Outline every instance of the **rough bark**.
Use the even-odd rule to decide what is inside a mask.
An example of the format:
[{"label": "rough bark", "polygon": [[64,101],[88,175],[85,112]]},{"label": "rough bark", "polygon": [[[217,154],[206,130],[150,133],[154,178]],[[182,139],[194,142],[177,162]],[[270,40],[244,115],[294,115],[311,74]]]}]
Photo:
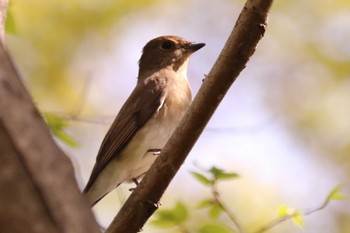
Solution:
[{"label": "rough bark", "polygon": [[[13,63],[0,40],[0,198],[1,202],[0,213],[0,232],[9,232],[13,233],[20,232],[34,233],[47,232],[68,232],[75,233],[100,232],[89,207],[81,195],[75,180],[73,168],[70,161],[54,142],[44,121],[32,101],[17,72]],[[7,5],[3,5],[4,1],[0,0],[0,16],[6,16]],[[1,28],[3,33],[5,18],[1,18]]]},{"label": "rough bark", "polygon": [[121,209],[107,230],[106,233],[132,233],[140,231],[147,220],[154,212],[157,208],[157,204],[165,190],[182,164],[211,117],[228,90],[243,69],[255,50],[258,42],[263,37],[267,24],[267,20],[268,12],[272,4],[273,0],[248,0],[245,5],[236,23],[234,28],[217,60],[212,69],[205,79],[189,110],[153,165],[137,188],[131,195]]}]

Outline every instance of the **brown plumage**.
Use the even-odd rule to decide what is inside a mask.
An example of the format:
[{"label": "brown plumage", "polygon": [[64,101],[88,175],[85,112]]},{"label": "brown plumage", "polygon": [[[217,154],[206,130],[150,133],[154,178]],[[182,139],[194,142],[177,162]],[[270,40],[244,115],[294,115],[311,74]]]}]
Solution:
[{"label": "brown plumage", "polygon": [[139,72],[137,84],[135,88],[121,109],[106,135],[99,150],[94,167],[88,182],[83,192],[87,197],[91,205],[93,205],[115,188],[125,181],[140,177],[148,170],[156,158],[154,151],[160,150],[164,145],[189,106],[191,99],[191,91],[187,79],[186,74],[189,57],[192,53],[204,46],[204,44],[194,44],[176,36],[164,36],[153,39],[146,44],[139,62]]}]

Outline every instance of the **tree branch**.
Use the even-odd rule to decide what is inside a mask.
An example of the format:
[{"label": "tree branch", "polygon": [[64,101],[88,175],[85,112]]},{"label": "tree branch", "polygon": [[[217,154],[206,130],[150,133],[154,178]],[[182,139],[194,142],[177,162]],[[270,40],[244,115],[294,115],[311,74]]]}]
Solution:
[{"label": "tree branch", "polygon": [[255,51],[258,41],[263,37],[267,24],[267,20],[268,12],[272,4],[272,0],[248,0],[245,5],[237,21],[235,26],[215,64],[203,83],[190,108],[162,151],[159,157],[145,176],[139,186],[135,189],[112,222],[106,232],[109,233],[132,233],[140,231],[147,220],[154,212],[157,209],[160,198],[182,164],[226,93],[232,84],[244,68],[249,59]]}]

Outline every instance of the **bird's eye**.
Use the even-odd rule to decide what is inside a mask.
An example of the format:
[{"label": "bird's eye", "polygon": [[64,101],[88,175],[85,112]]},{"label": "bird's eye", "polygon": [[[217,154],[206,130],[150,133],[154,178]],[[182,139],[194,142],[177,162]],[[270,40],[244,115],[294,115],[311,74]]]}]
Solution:
[{"label": "bird's eye", "polygon": [[173,48],[174,44],[174,43],[170,41],[166,41],[161,44],[161,48],[165,50],[169,50],[169,49]]}]

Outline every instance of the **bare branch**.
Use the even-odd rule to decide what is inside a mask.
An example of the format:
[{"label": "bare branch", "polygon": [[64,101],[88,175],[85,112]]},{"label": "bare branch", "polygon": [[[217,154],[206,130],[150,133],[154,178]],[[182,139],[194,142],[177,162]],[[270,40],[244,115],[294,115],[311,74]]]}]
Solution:
[{"label": "bare branch", "polygon": [[243,69],[255,50],[258,42],[263,37],[267,24],[267,20],[268,12],[273,1],[271,0],[248,0],[245,5],[236,23],[235,27],[211,71],[205,79],[203,84],[184,118],[167,143],[159,157],[147,173],[138,187],[133,192],[111,224],[106,232],[109,233],[131,233],[140,231],[147,220],[154,212],[158,207],[158,203],[165,190],[182,164],[211,117],[226,93],[232,84]]}]

